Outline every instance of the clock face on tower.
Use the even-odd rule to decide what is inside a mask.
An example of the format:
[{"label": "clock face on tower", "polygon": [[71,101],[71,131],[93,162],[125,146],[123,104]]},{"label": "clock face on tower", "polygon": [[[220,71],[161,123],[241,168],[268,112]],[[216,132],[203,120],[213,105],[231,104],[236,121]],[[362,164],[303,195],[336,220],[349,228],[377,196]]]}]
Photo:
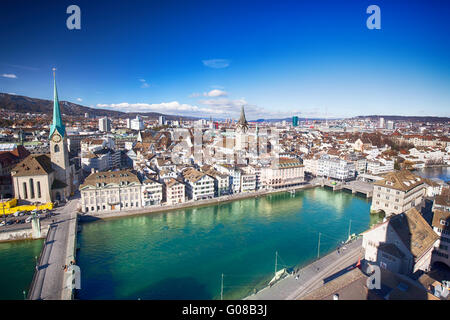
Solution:
[{"label": "clock face on tower", "polygon": [[57,134],[55,134],[54,136],[53,134],[52,140],[53,142],[58,143],[61,141],[61,136]]}]

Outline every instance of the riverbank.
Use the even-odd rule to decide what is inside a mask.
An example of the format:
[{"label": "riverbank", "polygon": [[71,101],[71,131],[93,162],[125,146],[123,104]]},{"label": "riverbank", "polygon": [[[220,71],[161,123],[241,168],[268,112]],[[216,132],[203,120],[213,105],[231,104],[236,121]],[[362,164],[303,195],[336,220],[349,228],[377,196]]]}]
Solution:
[{"label": "riverbank", "polygon": [[352,269],[359,259],[364,257],[364,250],[362,247],[362,239],[360,238],[347,244],[339,250],[333,250],[323,257],[305,266],[294,274],[289,275],[271,286],[268,286],[256,293],[246,297],[244,300],[295,300],[299,299],[338,275]]},{"label": "riverbank", "polygon": [[306,184],[300,186],[270,190],[266,190],[253,192],[241,193],[225,196],[209,199],[195,201],[191,200],[184,203],[172,205],[165,205],[155,206],[150,208],[120,211],[108,211],[91,214],[93,213],[86,214],[80,213],[79,216],[80,222],[86,222],[98,220],[106,220],[124,217],[144,215],[184,209],[188,208],[201,207],[213,205],[222,204],[244,199],[261,197],[273,194],[282,193],[292,191],[305,190],[317,187],[317,184],[306,183]]}]

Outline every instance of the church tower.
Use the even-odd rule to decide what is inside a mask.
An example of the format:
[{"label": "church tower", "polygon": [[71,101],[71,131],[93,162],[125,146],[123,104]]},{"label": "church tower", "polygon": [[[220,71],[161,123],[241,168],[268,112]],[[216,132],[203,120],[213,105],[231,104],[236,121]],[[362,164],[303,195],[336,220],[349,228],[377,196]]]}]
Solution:
[{"label": "church tower", "polygon": [[56,83],[55,70],[57,69],[53,69],[54,81],[54,98],[53,117],[53,121],[50,127],[50,132],[49,136],[50,142],[50,150],[52,167],[55,171],[55,179],[65,183],[69,186],[71,185],[69,171],[70,173],[69,157],[68,153],[66,129],[62,121],[58,98]]},{"label": "church tower", "polygon": [[241,113],[240,118],[237,124],[235,136],[235,150],[243,150],[247,148],[248,146],[248,139],[247,132],[249,128],[249,126],[245,116],[244,108],[242,105],[241,109]]}]

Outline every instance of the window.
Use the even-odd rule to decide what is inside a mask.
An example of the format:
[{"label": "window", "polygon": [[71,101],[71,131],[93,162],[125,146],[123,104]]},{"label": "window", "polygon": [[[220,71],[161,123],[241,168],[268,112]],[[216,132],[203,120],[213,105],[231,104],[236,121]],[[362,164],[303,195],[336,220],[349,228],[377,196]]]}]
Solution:
[{"label": "window", "polygon": [[23,191],[24,197],[25,199],[29,197],[28,196],[26,182],[23,182]]},{"label": "window", "polygon": [[41,192],[40,181],[37,181],[37,197],[40,198],[41,198]]},{"label": "window", "polygon": [[58,144],[57,143],[54,147],[54,152],[57,153],[60,151],[60,148]]},{"label": "window", "polygon": [[30,189],[30,195],[33,200],[35,196],[34,187],[34,183],[32,178],[29,179]]}]

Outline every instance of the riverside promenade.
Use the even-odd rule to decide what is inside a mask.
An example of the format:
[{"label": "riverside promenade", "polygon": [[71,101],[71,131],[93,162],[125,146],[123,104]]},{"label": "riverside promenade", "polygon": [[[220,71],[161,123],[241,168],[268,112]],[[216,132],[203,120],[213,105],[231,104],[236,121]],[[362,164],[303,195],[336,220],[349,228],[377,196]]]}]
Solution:
[{"label": "riverside promenade", "polygon": [[77,224],[77,210],[79,199],[79,195],[67,202],[65,206],[57,209],[58,215],[55,222],[51,224],[41,252],[33,279],[28,294],[28,299],[33,300],[72,300],[72,287],[69,285],[72,279],[72,274],[64,271],[63,265],[68,265],[75,259]]},{"label": "riverside promenade", "polygon": [[[244,298],[244,300],[297,300],[324,284],[324,280],[340,272],[345,272],[346,269],[352,269],[359,259],[364,257],[364,250],[362,247],[362,239],[360,238],[347,244],[341,249],[339,254],[336,249],[332,252],[299,270],[295,275],[289,275],[276,283],[270,287],[265,288],[256,293]],[[298,274],[298,279],[295,278]]]}]

